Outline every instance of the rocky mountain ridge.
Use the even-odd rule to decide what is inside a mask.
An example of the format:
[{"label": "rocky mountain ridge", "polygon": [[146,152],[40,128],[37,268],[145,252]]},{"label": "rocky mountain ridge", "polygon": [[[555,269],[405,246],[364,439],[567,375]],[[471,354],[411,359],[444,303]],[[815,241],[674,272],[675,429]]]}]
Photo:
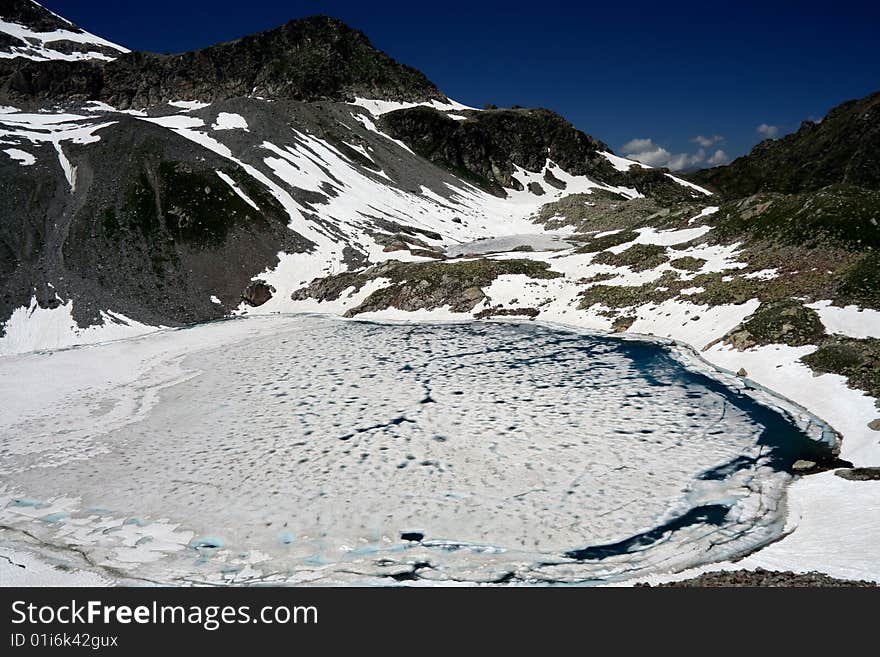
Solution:
[{"label": "rocky mountain ridge", "polygon": [[63,18],[51,12],[35,2],[28,0],[0,0],[0,17],[9,22],[27,26],[37,32],[50,32],[56,30],[66,30],[77,33],[83,33],[82,29]]},{"label": "rocky mountain ridge", "polygon": [[845,102],[832,109],[821,121],[803,123],[798,131],[777,139],[767,139],[758,144],[748,155],[738,158],[728,165],[695,172],[689,177],[699,183],[718,190],[729,198],[739,198],[759,193],[773,192],[786,194],[812,192],[834,184],[843,184],[872,189],[880,189],[880,91],[864,98]]},{"label": "rocky mountain ridge", "polygon": [[27,61],[109,61],[128,50],[89,33],[31,0],[0,0],[0,69],[9,69],[10,59],[19,63]]},{"label": "rocky mountain ridge", "polygon": [[[379,125],[389,135],[405,142],[419,155],[491,192],[503,195],[503,188],[522,189],[513,174],[518,167],[531,171],[542,171],[548,159],[572,175],[587,176],[616,185],[631,185],[642,194],[668,202],[693,200],[693,191],[676,183],[664,174],[665,170],[653,169],[634,164],[625,171],[616,168],[603,153],[611,153],[611,147],[577,129],[560,115],[545,109],[492,109],[464,112],[464,116],[454,118],[431,107],[420,106],[392,111],[382,115]],[[564,184],[549,171],[542,180],[531,183],[533,192],[541,196],[549,188],[565,189]]]},{"label": "rocky mountain ridge", "polygon": [[15,59],[0,62],[0,98],[12,103],[67,102],[101,101],[120,109],[141,108],[184,98],[211,102],[245,96],[307,101],[326,100],[349,101],[359,97],[406,101],[447,101],[446,97],[421,72],[397,62],[373,46],[364,34],[331,17],[314,16],[291,21],[278,28],[183,54],[167,55],[139,52],[125,53],[108,62],[54,60],[50,62]]},{"label": "rocky mountain ridge", "polygon": [[[437,257],[439,243],[451,238],[433,218],[425,228],[420,213],[454,215],[460,209],[473,216],[449,217],[449,230],[474,238],[485,235],[481,197],[472,191],[471,183],[512,204],[496,210],[518,217],[568,194],[600,187],[620,200],[646,195],[671,202],[689,202],[703,194],[658,171],[613,158],[608,147],[548,110],[472,110],[452,102],[420,73],[373,48],[366,36],[335,19],[319,16],[296,20],[266,32],[181,55],[120,53],[111,61],[32,60],[22,56],[0,60],[0,103],[10,110],[0,116],[0,132],[10,146],[0,160],[5,192],[0,199],[0,327],[18,307],[55,308],[65,299],[75,299],[70,312],[76,326],[105,325],[101,312],[111,309],[146,325],[173,325],[219,318],[245,300],[263,299],[244,292],[254,277],[278,267],[281,254],[321,252],[330,271],[374,264],[402,243],[411,257]],[[34,20],[26,29],[44,29],[61,20],[30,1],[17,0],[6,20]],[[337,199],[357,197],[359,210],[327,214],[327,206]],[[393,195],[386,209],[376,209],[368,200],[374,191]],[[334,167],[352,174],[351,188],[341,183]],[[511,197],[529,199],[521,210]],[[421,145],[426,137],[434,140],[431,149]]]}]

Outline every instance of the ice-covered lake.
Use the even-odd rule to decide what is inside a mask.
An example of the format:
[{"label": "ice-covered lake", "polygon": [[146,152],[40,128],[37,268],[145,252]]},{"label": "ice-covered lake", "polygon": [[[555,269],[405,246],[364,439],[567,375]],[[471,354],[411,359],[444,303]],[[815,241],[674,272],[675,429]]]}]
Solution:
[{"label": "ice-covered lake", "polygon": [[558,251],[568,249],[575,246],[574,242],[566,241],[566,235],[556,233],[547,232],[538,234],[524,234],[485,238],[448,247],[445,253],[451,257],[465,256],[514,251],[518,248],[536,251]]},{"label": "ice-covered lake", "polygon": [[792,461],[824,449],[782,414],[709,377],[665,347],[516,323],[380,324],[307,316],[224,321],[102,345],[0,359],[0,526],[0,545],[35,552],[50,561],[109,572],[116,578],[170,583],[191,582],[392,583],[396,580],[568,582],[608,581],[722,559],[749,551],[778,537],[784,524],[784,491]]}]

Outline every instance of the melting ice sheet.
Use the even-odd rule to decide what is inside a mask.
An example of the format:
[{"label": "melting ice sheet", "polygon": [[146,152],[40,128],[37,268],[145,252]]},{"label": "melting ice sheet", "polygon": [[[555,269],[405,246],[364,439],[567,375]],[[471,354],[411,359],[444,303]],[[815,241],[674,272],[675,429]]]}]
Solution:
[{"label": "melting ice sheet", "polygon": [[121,577],[167,583],[196,582],[386,583],[401,580],[488,582],[605,582],[729,558],[775,540],[783,529],[786,470],[795,459],[823,449],[779,413],[683,365],[661,346],[570,333],[544,326],[507,323],[380,324],[307,316],[277,316],[221,322],[101,345],[0,359],[0,522],[1,546],[84,556],[83,565]]},{"label": "melting ice sheet", "polygon": [[565,241],[563,235],[556,233],[544,233],[542,234],[529,234],[506,236],[494,238],[487,238],[467,243],[451,246],[445,252],[450,256],[461,256],[511,251],[518,247],[536,251],[558,251],[570,248],[573,244]]}]

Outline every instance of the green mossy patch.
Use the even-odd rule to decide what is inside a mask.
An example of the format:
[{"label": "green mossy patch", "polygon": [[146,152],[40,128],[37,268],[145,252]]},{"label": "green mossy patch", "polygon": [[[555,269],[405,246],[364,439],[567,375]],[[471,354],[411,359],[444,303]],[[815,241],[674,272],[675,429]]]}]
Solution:
[{"label": "green mossy patch", "polygon": [[577,249],[575,253],[595,253],[607,250],[609,248],[634,241],[640,236],[636,231],[622,230],[617,232],[592,239]]},{"label": "green mossy patch", "polygon": [[601,272],[603,273],[598,273],[591,276],[582,278],[576,282],[581,285],[586,285],[592,283],[597,283],[607,281],[616,278],[618,274],[611,273]]},{"label": "green mossy patch", "polygon": [[373,240],[378,244],[385,247],[402,245],[405,249],[413,246],[427,250],[435,250],[435,247],[422,240],[411,235],[400,232],[392,234],[377,232],[372,234]]},{"label": "green mossy patch", "polygon": [[631,307],[652,303],[657,304],[676,297],[684,285],[673,272],[665,272],[658,280],[638,286],[621,286],[598,284],[591,285],[579,295],[581,299],[578,308],[584,310],[598,304],[615,309]]},{"label": "green mossy patch", "polygon": [[[715,272],[697,275],[687,280],[680,279],[678,273],[668,271],[655,281],[636,286],[594,285],[583,292],[581,307],[586,308],[595,303],[602,303],[607,306],[617,308],[655,303],[678,297],[683,288],[703,288],[698,292],[680,296],[680,300],[699,305],[739,305],[756,298],[763,303],[781,302],[794,297],[802,297],[812,301],[835,298],[840,304],[844,298],[847,303],[858,303],[866,307],[874,307],[869,303],[865,303],[871,293],[870,289],[863,294],[844,296],[837,291],[841,274],[839,265],[836,269],[827,270],[822,267],[781,272],[778,276],[769,279],[747,278],[743,275],[755,268],[738,271]],[[609,273],[582,279],[578,283],[588,284],[610,279],[616,276]]]},{"label": "green mossy patch", "polygon": [[163,215],[167,228],[178,240],[203,246],[218,245],[225,241],[229,230],[236,222],[247,222],[259,214],[212,171],[198,171],[183,163],[163,162],[159,167]]},{"label": "green mossy patch", "polygon": [[752,347],[773,344],[786,344],[790,346],[800,346],[818,344],[825,336],[825,329],[817,313],[796,300],[789,299],[777,302],[762,303],[757,310],[726,337],[725,341],[740,350]]},{"label": "green mossy patch", "polygon": [[665,247],[653,244],[635,244],[621,252],[616,254],[610,251],[604,251],[596,255],[592,262],[596,264],[610,265],[620,267],[627,267],[633,271],[643,271],[656,268],[669,260]]},{"label": "green mossy patch", "polygon": [[119,222],[114,208],[108,207],[103,210],[100,214],[101,223],[101,227],[104,234],[112,237],[119,229]]},{"label": "green mossy patch", "polygon": [[631,230],[650,226],[660,229],[684,228],[689,226],[688,221],[702,208],[691,203],[677,203],[666,208],[652,198],[641,198],[629,199],[619,194],[603,189],[596,189],[590,194],[581,193],[568,195],[544,205],[534,217],[535,222],[545,225],[548,230],[556,230],[571,226],[577,233],[606,232],[612,230]]},{"label": "green mossy patch", "polygon": [[501,260],[483,259],[449,262],[403,262],[392,260],[374,266],[360,272],[350,272],[314,280],[309,286],[293,292],[293,300],[317,299],[321,301],[338,299],[344,291],[351,288],[356,292],[373,279],[386,278],[392,284],[369,295],[358,307],[350,309],[345,315],[350,316],[365,312],[394,308],[410,311],[448,306],[455,312],[467,312],[486,297],[481,289],[491,284],[498,276],[520,274],[535,279],[551,279],[561,277],[561,273],[550,270],[548,263],[524,259]]},{"label": "green mossy patch", "polygon": [[[687,268],[665,272],[658,280],[636,286],[607,286],[585,291],[582,295],[587,308],[591,301],[617,307],[655,303],[678,297],[683,301],[700,305],[738,305],[755,298],[764,303],[778,302],[794,298],[802,298],[809,302],[830,299],[842,304],[854,303],[863,307],[877,307],[880,303],[880,291],[872,283],[880,270],[870,256],[859,256],[840,249],[812,249],[763,242],[746,245],[737,257],[746,267],[718,272],[698,273],[684,280],[678,271],[695,271],[698,264],[702,267],[702,259],[685,256],[670,262]],[[623,265],[623,259],[600,253],[593,262]],[[615,273],[581,279],[578,283],[589,284],[613,278]],[[678,296],[683,288],[703,288],[696,293]],[[765,276],[758,277],[753,275],[764,270],[772,270]]]},{"label": "green mossy patch", "polygon": [[125,239],[130,236],[130,231],[136,231],[154,243],[173,241],[201,247],[219,246],[225,242],[231,229],[237,225],[247,226],[257,222],[266,223],[267,216],[284,217],[286,213],[275,198],[238,168],[225,171],[262,211],[257,211],[240,196],[212,170],[198,170],[183,162],[161,161],[156,168],[145,167],[130,185],[124,196],[121,208],[106,207],[97,214],[103,235],[108,239]]},{"label": "green mossy patch", "polygon": [[[126,193],[120,218],[116,228],[139,230],[146,238],[158,232],[161,226],[156,205],[156,196],[149,178],[143,170],[133,181]],[[113,235],[120,235],[115,230]]]},{"label": "green mossy patch", "polygon": [[834,246],[853,251],[880,249],[880,191],[861,188],[850,185],[833,185],[814,192],[787,195],[775,194],[763,194],[724,204],[712,217],[716,238],[733,239],[746,236],[756,240],[775,240],[787,244],[810,247]]},{"label": "green mossy patch", "polygon": [[674,268],[679,270],[692,272],[700,270],[705,264],[707,260],[690,256],[684,256],[670,261],[670,265]]},{"label": "green mossy patch", "polygon": [[844,269],[841,275],[836,301],[842,305],[854,304],[872,308],[880,308],[880,253],[870,253],[859,258],[850,266]]}]

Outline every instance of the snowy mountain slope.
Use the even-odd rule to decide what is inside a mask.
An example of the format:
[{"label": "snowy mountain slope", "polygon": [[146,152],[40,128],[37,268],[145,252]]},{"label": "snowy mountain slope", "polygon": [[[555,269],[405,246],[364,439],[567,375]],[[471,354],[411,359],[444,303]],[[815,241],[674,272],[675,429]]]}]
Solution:
[{"label": "snowy mountain slope", "polygon": [[[272,101],[245,98],[209,104],[178,103],[155,106],[146,111],[118,111],[100,102],[70,107],[66,112],[22,112],[8,107],[0,117],[0,137],[5,143],[0,163],[10,191],[0,199],[4,240],[2,313],[8,318],[14,309],[30,307],[33,297],[43,309],[73,299],[73,317],[82,327],[102,322],[101,310],[119,313],[145,324],[168,325],[216,318],[237,308],[250,279],[259,276],[277,292],[265,309],[279,310],[289,304],[291,293],[315,277],[400,257],[421,261],[442,257],[442,247],[485,237],[543,231],[528,219],[544,204],[570,194],[603,191],[627,199],[641,196],[638,181],[612,169],[613,184],[597,176],[573,175],[544,157],[532,172],[511,161],[510,188],[490,194],[416,156],[406,144],[383,133],[371,114],[355,104]],[[42,215],[56,218],[50,223],[37,222]],[[535,193],[539,180],[548,188]]]},{"label": "snowy mountain slope", "polygon": [[94,60],[110,61],[129,50],[123,47],[89,33],[44,8],[32,0],[1,0],[0,5],[0,59],[21,58],[40,61],[71,61]]},{"label": "snowy mountain slope", "polygon": [[[479,111],[460,111],[457,118],[430,106],[419,106],[382,113],[378,123],[384,132],[405,142],[419,155],[493,193],[504,194],[502,188],[520,189],[519,182],[511,175],[516,166],[538,172],[548,158],[570,173],[587,176],[619,186],[626,186],[669,204],[692,201],[704,195],[685,181],[665,176],[664,171],[632,165],[624,168],[608,159],[608,145],[578,130],[562,117],[547,109],[499,109]],[[550,174],[528,182],[530,191],[538,195],[544,194],[548,188],[566,190],[565,184]]]}]

